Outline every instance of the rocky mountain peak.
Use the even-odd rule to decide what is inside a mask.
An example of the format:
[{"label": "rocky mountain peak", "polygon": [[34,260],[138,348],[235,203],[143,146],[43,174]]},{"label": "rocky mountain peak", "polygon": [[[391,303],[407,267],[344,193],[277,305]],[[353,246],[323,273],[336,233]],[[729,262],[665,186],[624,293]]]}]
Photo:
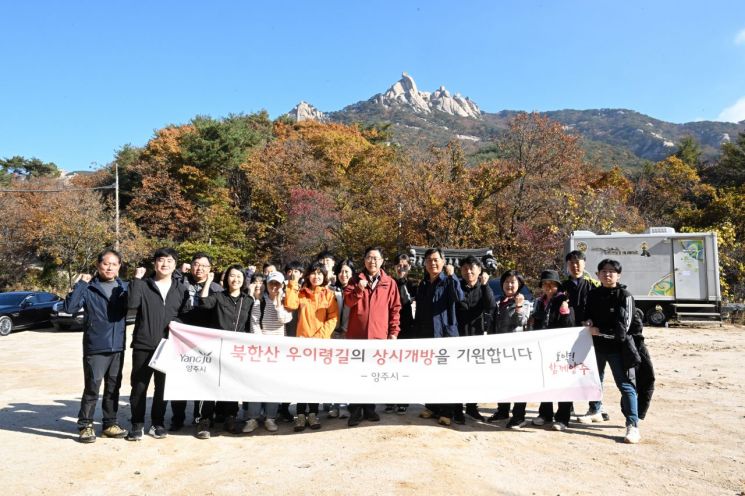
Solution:
[{"label": "rocky mountain peak", "polygon": [[327,120],[325,114],[317,109],[312,105],[304,101],[300,101],[294,108],[286,114],[298,122],[305,120],[310,120],[323,121]]},{"label": "rocky mountain peak", "polygon": [[458,92],[453,96],[442,86],[432,93],[419,91],[413,78],[404,71],[400,80],[395,83],[384,93],[373,96],[370,101],[386,107],[406,106],[418,113],[429,114],[436,110],[456,116],[478,118],[482,115],[477,104],[469,99],[462,97]]}]

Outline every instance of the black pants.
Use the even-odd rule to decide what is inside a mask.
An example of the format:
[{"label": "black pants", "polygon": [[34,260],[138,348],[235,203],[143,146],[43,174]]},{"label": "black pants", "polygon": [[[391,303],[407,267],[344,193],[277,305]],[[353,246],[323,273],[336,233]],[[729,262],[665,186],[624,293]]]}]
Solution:
[{"label": "black pants", "polygon": [[428,410],[432,411],[435,417],[444,417],[453,418],[454,413],[458,407],[460,408],[462,413],[462,404],[426,404],[424,405]]},{"label": "black pants", "polygon": [[134,349],[132,355],[132,364],[131,379],[132,391],[130,397],[130,401],[132,413],[132,425],[143,426],[146,411],[147,391],[152,377],[155,387],[151,409],[151,421],[153,426],[164,426],[166,404],[163,398],[165,386],[165,374],[150,368],[148,364],[152,358],[155,350],[142,350]]},{"label": "black pants", "polygon": [[376,404],[349,404],[348,407],[351,416],[354,417],[358,411],[362,413],[365,418],[371,414],[375,413],[376,408]]},{"label": "black pants", "polygon": [[[171,413],[172,411],[171,425],[177,424],[178,425],[182,425],[185,423],[186,415],[187,401],[175,400],[177,401],[170,401]],[[193,418],[196,419],[200,416],[199,413],[199,402],[194,400],[193,405]]]},{"label": "black pants", "polygon": [[[524,420],[525,417],[526,403],[514,403],[512,410],[512,417],[519,420]],[[497,412],[501,414],[509,414],[510,408],[510,403],[498,403],[498,407]]]},{"label": "black pants", "polygon": [[297,403],[297,414],[306,414],[306,406],[309,413],[318,414],[319,410],[319,403]]},{"label": "black pants", "polygon": [[549,422],[553,420],[568,425],[570,418],[572,406],[572,402],[558,402],[558,408],[555,415],[553,411],[553,403],[547,402],[541,402],[539,409],[539,416]]},{"label": "black pants", "polygon": [[233,417],[237,416],[240,407],[238,402],[226,402],[204,401],[195,402],[198,411],[194,417],[200,420],[207,420],[212,421],[214,415],[217,411],[226,418],[229,417]]},{"label": "black pants", "polygon": [[102,399],[103,427],[105,429],[110,426],[117,424],[117,416],[119,396],[122,379],[122,366],[124,351],[119,352],[95,354],[83,356],[84,386],[78,418],[78,425],[80,429],[92,424],[101,384],[104,381],[104,391]]}]

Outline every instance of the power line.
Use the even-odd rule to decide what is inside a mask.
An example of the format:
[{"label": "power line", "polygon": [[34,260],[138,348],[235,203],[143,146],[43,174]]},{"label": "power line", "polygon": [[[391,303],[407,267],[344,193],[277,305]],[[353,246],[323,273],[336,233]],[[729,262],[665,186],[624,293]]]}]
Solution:
[{"label": "power line", "polygon": [[0,189],[0,193],[54,193],[72,191],[87,191],[94,190],[115,189],[117,185],[114,184],[106,186],[85,188],[75,188],[53,189],[29,190],[24,189],[16,190],[12,190]]}]

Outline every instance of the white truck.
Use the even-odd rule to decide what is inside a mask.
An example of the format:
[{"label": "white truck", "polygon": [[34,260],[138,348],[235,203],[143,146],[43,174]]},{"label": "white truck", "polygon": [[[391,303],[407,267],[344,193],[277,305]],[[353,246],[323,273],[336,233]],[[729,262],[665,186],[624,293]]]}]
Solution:
[{"label": "white truck", "polygon": [[646,321],[654,325],[664,325],[669,320],[684,322],[721,321],[721,298],[719,278],[719,267],[716,232],[693,233],[676,233],[672,227],[651,227],[645,234],[630,234],[622,231],[601,236],[589,231],[574,231],[567,243],[566,251],[579,250],[586,255],[586,271],[594,277],[599,261],[608,258],[618,260],[622,266],[621,284],[625,284],[634,297],[638,308],[644,312]]}]

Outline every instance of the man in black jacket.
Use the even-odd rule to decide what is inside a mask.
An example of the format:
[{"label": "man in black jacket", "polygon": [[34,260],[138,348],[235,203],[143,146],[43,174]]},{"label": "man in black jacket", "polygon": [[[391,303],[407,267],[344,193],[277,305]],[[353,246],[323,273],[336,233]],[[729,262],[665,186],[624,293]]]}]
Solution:
[{"label": "man in black jacket", "polygon": [[79,441],[83,443],[94,443],[96,438],[93,426],[93,417],[101,384],[104,381],[104,392],[102,402],[103,424],[102,436],[113,438],[122,438],[128,433],[118,425],[117,414],[122,375],[126,332],[127,295],[128,285],[119,279],[118,275],[121,265],[121,255],[113,249],[106,249],[98,255],[96,276],[81,274],[77,277],[73,290],[66,298],[62,310],[73,315],[83,307],[85,314],[83,329],[83,346],[84,388],[78,417]]},{"label": "man in black jacket", "polygon": [[[189,311],[182,316],[181,321],[186,324],[204,327],[211,327],[211,316],[209,312],[199,308],[199,295],[206,284],[209,289],[209,295],[223,291],[222,287],[213,281],[208,281],[208,277],[211,271],[212,261],[208,254],[199,251],[193,256],[190,264],[184,262],[180,272],[182,277],[178,277],[178,270],[175,274],[180,281],[187,286],[189,294]],[[170,401],[172,416],[169,431],[174,432],[179,431],[183,426],[185,421],[187,401]],[[194,406],[193,413],[195,424],[201,417],[202,401],[197,401]]]},{"label": "man in black jacket", "polygon": [[156,439],[164,438],[167,434],[164,424],[165,404],[163,397],[165,386],[165,374],[149,367],[149,363],[160,341],[168,336],[168,324],[189,308],[189,295],[187,287],[173,277],[178,257],[176,251],[171,248],[161,248],[156,251],[153,257],[155,272],[153,277],[143,278],[146,270],[142,267],[137,268],[135,278],[130,282],[129,308],[138,310],[131,346],[133,349],[131,379],[132,389],[130,399],[132,414],[132,427],[126,439],[137,442],[143,437],[147,390],[151,379],[154,378],[155,386],[151,410],[151,427],[148,433]]},{"label": "man in black jacket", "polygon": [[[464,294],[464,299],[457,302],[456,311],[458,326],[460,336],[473,336],[486,334],[488,330],[488,320],[496,304],[494,294],[488,284],[482,284],[480,276],[483,269],[480,261],[475,256],[467,256],[460,261],[461,277],[461,288]],[[476,403],[468,403],[466,407],[466,414],[475,419],[481,421],[485,420],[479,411]],[[455,407],[453,419],[455,423],[462,424],[466,421],[461,407]]]},{"label": "man in black jacket", "polygon": [[605,258],[598,265],[598,276],[601,282],[601,287],[595,289],[588,295],[587,310],[588,323],[592,335],[601,383],[603,379],[605,365],[609,365],[616,384],[621,394],[621,408],[626,420],[626,434],[623,440],[627,443],[636,444],[641,440],[638,425],[638,400],[635,382],[635,367],[641,362],[630,332],[635,311],[633,296],[619,282],[622,269],[620,262]]}]

